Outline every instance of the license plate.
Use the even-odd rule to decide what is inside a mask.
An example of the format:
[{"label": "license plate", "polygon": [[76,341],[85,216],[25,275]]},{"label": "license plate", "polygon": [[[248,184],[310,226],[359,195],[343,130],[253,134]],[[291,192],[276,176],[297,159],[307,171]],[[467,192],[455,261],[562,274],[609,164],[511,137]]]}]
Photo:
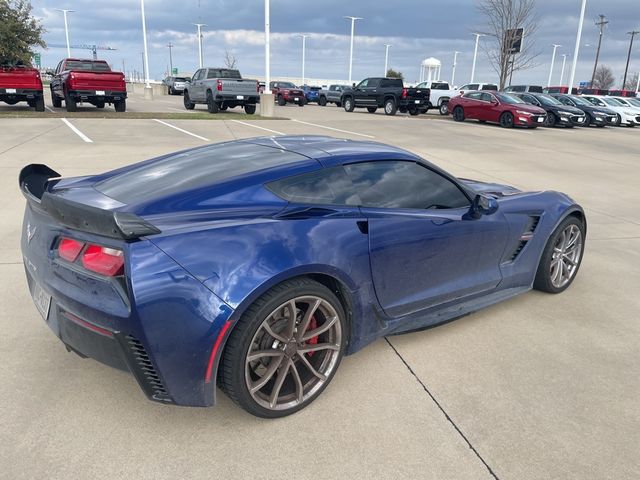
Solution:
[{"label": "license plate", "polygon": [[544,120],[544,118],[539,118],[538,117],[537,122],[542,123]]},{"label": "license plate", "polygon": [[299,101],[299,99],[300,98],[296,97],[295,96],[294,101]]},{"label": "license plate", "polygon": [[243,100],[244,98],[244,96],[242,95],[238,95],[235,97],[239,100]]},{"label": "license plate", "polygon": [[420,100],[415,100],[414,103],[416,104],[420,104]]},{"label": "license plate", "polygon": [[32,297],[35,304],[38,310],[46,322],[48,318],[51,300],[51,296],[47,294],[41,286],[37,283],[35,283],[33,288]]},{"label": "license plate", "polygon": [[584,117],[578,117],[578,122],[582,123],[585,120]]},{"label": "license plate", "polygon": [[96,91],[96,95],[100,96],[104,96],[105,95],[105,91]]},{"label": "license plate", "polygon": [[15,89],[5,89],[5,92],[8,94],[15,94],[17,90]]}]

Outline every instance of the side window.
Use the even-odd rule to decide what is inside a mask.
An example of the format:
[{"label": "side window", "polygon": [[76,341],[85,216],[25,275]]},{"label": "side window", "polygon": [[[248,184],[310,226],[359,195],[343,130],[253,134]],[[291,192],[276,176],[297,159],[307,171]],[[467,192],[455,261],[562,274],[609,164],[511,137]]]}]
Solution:
[{"label": "side window", "polygon": [[493,101],[493,96],[487,93],[481,93],[481,97],[480,98],[482,101],[489,102],[489,103]]},{"label": "side window", "polygon": [[335,205],[348,205],[357,206],[361,203],[352,183],[341,166],[325,169],[284,179],[269,183],[265,186],[275,194],[283,199],[293,203]]},{"label": "side window", "polygon": [[206,73],[207,73],[207,69],[202,69],[200,72],[198,79],[198,80],[202,80],[205,79]]},{"label": "side window", "polygon": [[193,74],[192,78],[192,82],[197,80],[200,73],[200,70],[198,70]]},{"label": "side window", "polygon": [[465,194],[450,180],[418,163],[407,161],[378,161],[346,165],[344,167],[352,182],[360,198],[362,207],[385,208],[418,209],[445,209],[466,207],[471,203]]},{"label": "side window", "polygon": [[366,79],[362,81],[357,85],[357,88],[366,88],[368,85],[369,79]]},{"label": "side window", "polygon": [[481,100],[482,98],[482,93],[480,92],[471,92],[471,93],[464,95],[464,97],[469,99],[476,100]]},{"label": "side window", "polygon": [[562,103],[566,105],[572,105],[572,103],[568,98],[564,97],[560,97],[559,100]]},{"label": "side window", "polygon": [[59,73],[60,73],[63,61],[60,61],[56,69],[56,74]]},{"label": "side window", "polygon": [[537,102],[536,101],[532,96],[528,95],[521,95],[520,98],[525,102],[529,104],[536,105]]}]

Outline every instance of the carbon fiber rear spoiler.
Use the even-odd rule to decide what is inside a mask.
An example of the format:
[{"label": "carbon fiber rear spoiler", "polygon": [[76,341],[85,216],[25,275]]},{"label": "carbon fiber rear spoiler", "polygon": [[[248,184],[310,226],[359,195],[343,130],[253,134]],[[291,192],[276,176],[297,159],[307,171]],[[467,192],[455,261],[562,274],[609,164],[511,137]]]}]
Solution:
[{"label": "carbon fiber rear spoiler", "polygon": [[19,175],[19,186],[24,196],[32,206],[45,212],[61,224],[72,229],[118,239],[129,240],[137,239],[143,236],[161,233],[159,229],[133,213],[111,211],[72,201],[48,192],[47,185],[51,178],[61,178],[60,174],[45,165],[39,164],[30,164],[22,169]]}]

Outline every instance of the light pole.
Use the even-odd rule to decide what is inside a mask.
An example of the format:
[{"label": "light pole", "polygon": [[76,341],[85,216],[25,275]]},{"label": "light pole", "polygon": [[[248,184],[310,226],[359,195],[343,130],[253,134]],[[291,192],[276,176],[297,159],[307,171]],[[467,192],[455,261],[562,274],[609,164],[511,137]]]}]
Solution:
[{"label": "light pole", "polygon": [[203,24],[197,23],[198,24],[194,24],[197,28],[198,36],[199,58],[199,68],[203,68],[203,57],[202,44],[202,40],[201,27],[207,26],[207,24]]},{"label": "light pole", "polygon": [[149,73],[148,50],[147,43],[146,26],[145,11],[144,4],[144,0],[141,0],[141,13],[143,34],[144,58],[145,76],[145,80],[144,95],[145,99],[153,99],[153,91],[149,79]]},{"label": "light pole", "polygon": [[354,31],[355,21],[363,19],[362,17],[345,16],[344,18],[351,20],[351,32],[350,47],[349,70],[349,79],[348,81],[351,86],[352,83],[352,65],[353,55],[354,35]]},{"label": "light pole", "polygon": [[170,66],[170,71],[169,76],[173,75],[173,71],[172,56],[172,49],[174,45],[170,43],[166,46],[169,48]]},{"label": "light pole", "polygon": [[67,58],[71,57],[70,48],[69,36],[68,29],[68,25],[67,14],[71,12],[75,12],[75,10],[65,9],[55,9],[55,10],[63,12],[65,29],[66,42],[67,50]]},{"label": "light pole", "polygon": [[[564,75],[566,60],[567,54],[563,54],[562,56],[563,58],[560,80],[559,85],[562,86],[563,78],[564,80]],[[567,92],[570,94],[571,94],[571,92]]]},{"label": "light pole", "polygon": [[454,56],[452,68],[451,87],[453,88],[455,84],[455,74],[457,63],[457,55],[462,52],[456,51],[454,51]]},{"label": "light pole", "polygon": [[640,32],[635,30],[634,31],[628,32],[626,33],[631,36],[630,44],[628,54],[625,70],[622,86],[622,89],[626,88],[625,87],[628,72],[628,68],[632,51],[633,43],[635,35],[639,34]]},{"label": "light pole", "polygon": [[558,47],[562,46],[558,44],[552,44],[553,48],[553,51],[551,63],[549,75],[547,85],[547,87],[551,85],[552,74],[555,61],[556,51]]},{"label": "light pole", "polygon": [[388,76],[387,75],[388,69],[388,65],[389,49],[392,45],[390,44],[384,44],[385,46],[385,58],[384,77]]},{"label": "light pole", "polygon": [[473,83],[474,80],[476,63],[478,46],[480,37],[485,36],[485,34],[479,33],[473,33],[476,37],[475,43],[474,54],[473,58],[471,76],[470,83]]},{"label": "light pole", "polygon": [[305,64],[306,44],[306,39],[308,35],[303,34],[298,36],[302,38],[302,84],[300,85],[304,86],[305,84]]},{"label": "light pole", "polygon": [[270,85],[271,82],[270,77],[270,0],[264,0],[264,20],[265,42],[265,86],[261,95],[260,96],[260,112],[263,117],[273,117],[274,113],[274,97]]},{"label": "light pole", "polygon": [[580,17],[577,34],[572,65],[570,77],[569,82],[569,94],[571,94],[575,78],[575,74],[576,70],[579,52],[581,38],[583,26],[586,7],[586,0],[582,0],[581,12]]}]

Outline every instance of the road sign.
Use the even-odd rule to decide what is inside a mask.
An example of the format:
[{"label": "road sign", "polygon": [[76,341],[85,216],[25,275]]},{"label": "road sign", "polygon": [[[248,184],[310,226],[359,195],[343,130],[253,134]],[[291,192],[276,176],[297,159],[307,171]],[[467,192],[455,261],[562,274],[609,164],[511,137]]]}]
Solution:
[{"label": "road sign", "polygon": [[33,57],[34,58],[34,62],[37,67],[41,67],[41,54],[39,53],[35,53]]},{"label": "road sign", "polygon": [[583,82],[579,82],[579,87],[581,88],[585,88],[589,87],[590,83],[590,82],[585,81]]},{"label": "road sign", "polygon": [[178,69],[177,67],[173,67],[172,70],[172,75],[177,75],[178,73]]},{"label": "road sign", "polygon": [[504,43],[507,53],[512,54],[520,53],[522,49],[523,33],[523,28],[518,28],[516,29],[508,29],[505,33],[505,39]]}]

